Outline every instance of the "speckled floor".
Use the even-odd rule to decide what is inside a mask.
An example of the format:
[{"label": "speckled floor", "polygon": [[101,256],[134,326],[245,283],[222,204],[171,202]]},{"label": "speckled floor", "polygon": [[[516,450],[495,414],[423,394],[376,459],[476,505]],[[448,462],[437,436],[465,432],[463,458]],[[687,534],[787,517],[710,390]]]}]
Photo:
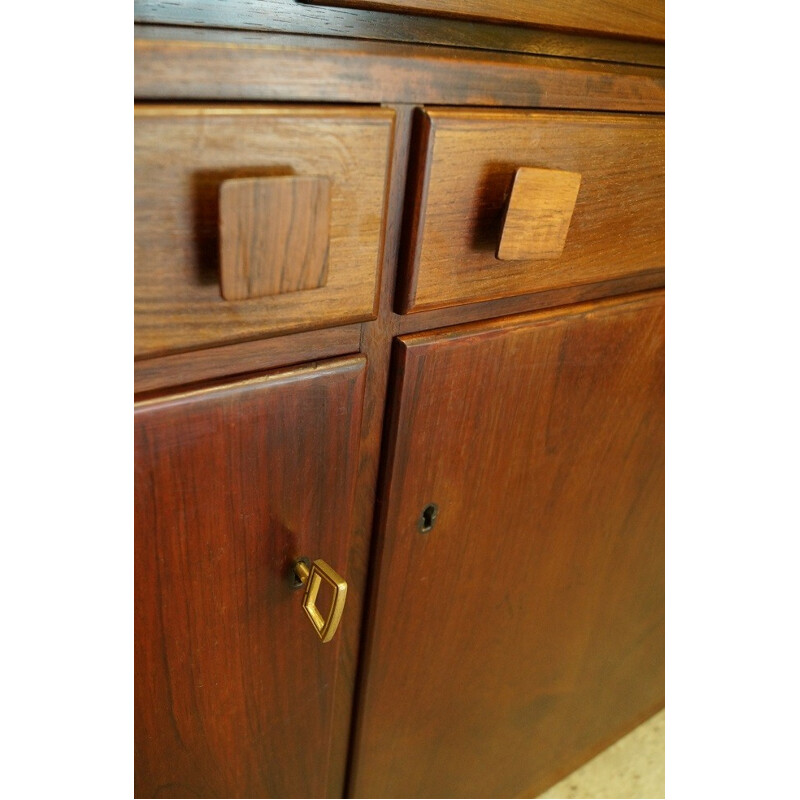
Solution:
[{"label": "speckled floor", "polygon": [[664,743],[665,715],[663,710],[540,796],[547,799],[560,798],[567,800],[573,798],[636,798],[640,800],[665,797],[665,747]]}]

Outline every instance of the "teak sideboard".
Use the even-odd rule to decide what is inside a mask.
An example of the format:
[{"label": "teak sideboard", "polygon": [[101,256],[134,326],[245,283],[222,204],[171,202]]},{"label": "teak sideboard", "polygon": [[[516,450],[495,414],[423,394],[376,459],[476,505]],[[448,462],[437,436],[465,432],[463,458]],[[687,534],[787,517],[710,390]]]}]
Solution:
[{"label": "teak sideboard", "polygon": [[382,0],[135,2],[135,793],[137,797],[534,797],[664,706],[664,8],[657,0],[439,2]]}]

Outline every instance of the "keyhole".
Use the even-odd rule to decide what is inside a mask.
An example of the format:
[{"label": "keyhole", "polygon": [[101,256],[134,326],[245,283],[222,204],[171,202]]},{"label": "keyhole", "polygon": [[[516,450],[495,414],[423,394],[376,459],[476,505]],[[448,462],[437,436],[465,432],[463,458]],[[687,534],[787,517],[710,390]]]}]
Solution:
[{"label": "keyhole", "polygon": [[423,510],[419,522],[419,530],[423,533],[427,533],[433,528],[438,512],[438,506],[435,504],[428,504]]}]

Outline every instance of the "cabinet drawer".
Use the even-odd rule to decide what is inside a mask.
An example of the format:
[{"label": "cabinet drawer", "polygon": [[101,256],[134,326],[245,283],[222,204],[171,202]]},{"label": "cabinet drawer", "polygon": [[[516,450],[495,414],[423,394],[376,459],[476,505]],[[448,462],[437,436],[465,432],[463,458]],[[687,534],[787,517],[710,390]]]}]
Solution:
[{"label": "cabinet drawer", "polygon": [[382,244],[384,208],[394,114],[387,109],[139,106],[135,118],[135,350],[138,357],[364,320],[374,317]]},{"label": "cabinet drawer", "polygon": [[417,150],[411,169],[410,219],[398,293],[398,311],[412,312],[613,279],[664,267],[664,117],[618,114],[428,109],[417,116]]}]

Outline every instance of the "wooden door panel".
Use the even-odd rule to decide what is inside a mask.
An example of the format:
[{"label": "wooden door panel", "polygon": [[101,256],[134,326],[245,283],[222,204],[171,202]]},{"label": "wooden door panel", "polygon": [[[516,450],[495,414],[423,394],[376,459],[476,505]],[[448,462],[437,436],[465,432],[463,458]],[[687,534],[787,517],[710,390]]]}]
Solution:
[{"label": "wooden door panel", "polygon": [[[135,417],[136,491],[135,701],[136,797],[341,797],[345,763],[328,763],[332,737],[347,738],[349,720],[332,718],[341,635],[323,646],[301,608],[301,592],[290,587],[291,565],[297,557],[323,558],[346,577],[366,360],[355,357],[270,374],[257,379],[139,404]],[[359,625],[345,610],[342,626]]]},{"label": "wooden door panel", "polygon": [[[663,705],[663,292],[402,337],[397,346],[397,369],[372,610],[350,790],[356,797],[532,797]],[[433,502],[439,509],[431,531],[419,532],[420,511]]]}]

